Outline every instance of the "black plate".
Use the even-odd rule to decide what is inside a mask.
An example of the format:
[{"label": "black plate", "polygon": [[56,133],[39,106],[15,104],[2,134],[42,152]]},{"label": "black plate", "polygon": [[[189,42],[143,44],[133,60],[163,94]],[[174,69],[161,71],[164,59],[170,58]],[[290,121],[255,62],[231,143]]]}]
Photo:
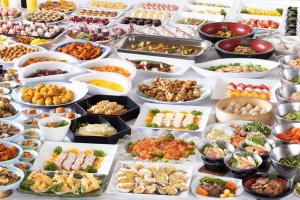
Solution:
[{"label": "black plate", "polygon": [[286,180],[288,185],[286,191],[280,194],[276,195],[272,195],[260,194],[253,191],[248,187],[245,184],[247,181],[253,178],[264,176],[266,176],[266,174],[259,173],[249,177],[242,180],[242,184],[244,188],[244,190],[250,194],[256,198],[254,199],[258,199],[262,200],[267,199],[271,199],[275,200],[282,199],[286,196],[290,194],[293,191],[294,185],[292,182],[292,181],[285,177],[280,175],[277,175],[278,178],[281,178]]},{"label": "black plate", "polygon": [[[107,116],[87,115],[86,115],[73,120],[72,120],[71,124],[70,129],[73,134],[74,138],[74,142],[83,143],[89,143],[108,144],[116,144],[118,140],[126,135],[130,135],[131,131],[131,130],[121,118],[117,117]],[[117,130],[117,134],[114,135],[109,137],[88,136],[81,136],[75,135],[75,133],[81,123],[88,123],[92,124],[99,123],[108,123]]]},{"label": "black plate", "polygon": [[119,104],[124,105],[127,110],[127,111],[120,115],[118,115],[122,120],[127,121],[134,119],[136,119],[140,111],[140,107],[130,98],[126,96],[119,96],[101,95],[95,95],[88,98],[77,102],[76,105],[86,112],[86,114],[100,116],[118,116],[116,115],[102,115],[87,113],[87,111],[91,106],[96,105],[99,101],[103,100],[107,100],[111,101],[116,102]]}]

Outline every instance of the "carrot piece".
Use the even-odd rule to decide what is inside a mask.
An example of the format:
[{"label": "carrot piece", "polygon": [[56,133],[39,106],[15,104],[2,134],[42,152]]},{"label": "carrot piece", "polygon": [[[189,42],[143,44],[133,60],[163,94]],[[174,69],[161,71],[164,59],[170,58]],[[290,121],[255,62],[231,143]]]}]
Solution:
[{"label": "carrot piece", "polygon": [[207,196],[209,195],[208,191],[201,187],[197,187],[196,192],[196,193],[200,195]]},{"label": "carrot piece", "polygon": [[235,183],[231,181],[227,181],[225,184],[225,186],[231,190],[235,191],[237,188],[236,184]]}]

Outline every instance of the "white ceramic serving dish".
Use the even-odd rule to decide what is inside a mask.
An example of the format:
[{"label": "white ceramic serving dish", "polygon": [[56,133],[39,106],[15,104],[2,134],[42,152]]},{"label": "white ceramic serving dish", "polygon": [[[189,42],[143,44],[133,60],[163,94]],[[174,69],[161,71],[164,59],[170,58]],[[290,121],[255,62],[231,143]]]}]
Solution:
[{"label": "white ceramic serving dish", "polygon": [[12,136],[7,138],[0,138],[0,142],[7,141],[15,142],[23,132],[24,131],[24,127],[21,123],[14,121],[7,120],[3,119],[0,119],[0,122],[7,124],[13,125],[13,126],[17,127],[20,131]]},{"label": "white ceramic serving dish", "polygon": [[[39,58],[43,57],[55,59],[60,60],[64,60],[68,63],[74,64],[78,63],[78,60],[72,56],[63,53],[51,51],[42,51],[40,52],[35,52],[28,54],[25,55],[20,58],[15,62],[14,63],[14,68],[19,71],[21,71],[25,69],[27,67],[21,67],[28,59],[33,58]],[[49,62],[48,60],[47,62]],[[30,66],[29,64],[28,66]]]},{"label": "white ceramic serving dish", "polygon": [[217,81],[213,90],[212,94],[211,99],[216,100],[218,100],[226,98],[227,86],[229,83],[233,83],[237,85],[237,84],[242,83],[246,85],[250,84],[251,85],[259,85],[263,84],[267,86],[269,89],[270,97],[270,101],[274,103],[277,103],[275,92],[276,89],[281,86],[281,84],[279,80],[259,79],[238,78],[223,77],[220,77]]},{"label": "white ceramic serving dish", "polygon": [[[46,81],[65,81],[74,76],[83,72],[83,70],[82,70],[76,66],[68,63],[50,61],[52,62],[41,62],[32,64],[26,67],[21,71],[20,76],[20,81],[24,83]],[[29,76],[35,73],[39,70],[57,70],[59,69],[63,71],[67,71],[67,73],[40,77],[29,78]]]},{"label": "white ceramic serving dish", "polygon": [[[19,45],[26,46],[24,47],[36,49],[38,50],[37,52],[47,51],[46,50],[46,49],[40,46],[27,45],[23,44],[15,43],[17,44],[8,45],[8,47],[11,47]],[[20,58],[16,58],[11,61],[4,61],[4,60],[0,58],[0,62],[3,64],[12,65],[14,65],[17,60],[21,58],[20,56]],[[2,48],[5,46],[1,47]]]},{"label": "white ceramic serving dish", "polygon": [[271,20],[275,22],[279,25],[277,29],[265,28],[252,27],[255,29],[264,30],[273,30],[271,31],[278,30],[285,30],[285,26],[284,19],[281,17],[269,16],[257,15],[247,14],[239,13],[237,17],[236,18],[236,22],[242,23],[243,21],[251,19],[264,20]]},{"label": "white ceramic serving dish", "polygon": [[[65,137],[68,132],[69,128],[71,124],[71,120],[68,119],[64,117],[58,116],[51,116],[49,117],[48,117],[38,120],[38,125],[45,140],[46,141],[54,141],[59,142],[63,141]],[[45,126],[47,123],[56,122],[60,122],[62,121],[66,121],[68,124],[64,126],[60,127],[52,128]]]},{"label": "white ceramic serving dish", "polygon": [[[139,89],[136,90],[137,96],[144,100],[156,103],[173,104],[186,104],[196,102],[202,100],[206,98],[211,95],[211,90],[210,86],[206,85],[204,80],[197,79],[193,79],[191,80],[196,80],[198,84],[201,89],[201,96],[198,98],[193,100],[187,101],[170,102],[158,100],[154,98],[145,96]],[[155,78],[151,78],[145,80],[140,83],[139,84],[139,85],[143,84],[150,85],[154,79]],[[184,78],[179,78],[181,79],[173,78],[168,78],[171,80],[190,80],[192,79]]]},{"label": "white ceramic serving dish", "polygon": [[188,62],[184,62],[182,59],[179,63],[179,60],[170,58],[160,57],[143,55],[135,54],[120,54],[120,57],[125,60],[148,60],[152,61],[161,62],[171,65],[174,69],[173,71],[169,73],[167,72],[151,71],[141,70],[137,70],[137,73],[141,75],[156,76],[162,76],[167,77],[176,76],[180,76],[184,74],[192,65]]},{"label": "white ceramic serving dish", "polygon": [[[225,58],[223,59],[219,59],[201,63],[198,63],[192,66],[192,69],[202,76],[207,77],[216,77],[216,76],[220,77],[224,77],[245,78],[260,78],[265,76],[273,70],[279,66],[279,63],[274,61],[260,59],[244,58]],[[241,73],[227,73],[211,71],[204,69],[211,66],[224,65],[233,63],[239,63],[247,65],[248,64],[260,65],[268,69],[266,70],[268,71],[261,72]]]},{"label": "white ceramic serving dish", "polygon": [[[88,61],[97,60],[106,57],[110,52],[112,47],[104,45],[100,45],[96,43],[92,42],[88,42],[90,43],[95,47],[101,48],[102,54],[98,57],[94,59],[90,60],[80,60],[72,56],[73,58],[77,60],[77,62],[84,62]],[[64,41],[53,46],[50,50],[52,51],[56,51],[58,48],[66,46],[72,43],[73,42],[75,42],[83,44],[87,42],[87,41],[82,40],[78,40],[72,39],[74,40],[70,40]]]},{"label": "white ceramic serving dish", "polygon": [[130,76],[127,78],[133,79],[135,76],[137,71],[135,65],[132,63],[128,61],[116,58],[104,58],[104,59],[92,61],[88,61],[83,63],[80,65],[78,66],[82,69],[92,73],[99,72],[90,68],[94,67],[109,66],[114,66],[122,68],[130,72]]},{"label": "white ceramic serving dish", "polygon": [[[17,151],[17,153],[16,157],[5,161],[0,161],[0,165],[5,164],[12,164],[18,161],[21,156],[23,152],[23,149],[18,145],[14,143],[6,141],[1,141],[2,144],[6,147],[12,147],[12,146],[16,147]],[[0,187],[1,189],[1,185]]]},{"label": "white ceramic serving dish", "polygon": [[[36,82],[28,83],[18,88],[14,89],[11,95],[13,99],[19,103],[30,106],[39,107],[56,107],[71,104],[78,101],[83,98],[87,94],[88,90],[88,88],[86,84],[78,83],[71,83],[50,81],[48,82]],[[54,84],[58,86],[64,86],[66,89],[71,90],[73,91],[74,95],[73,100],[65,104],[55,105],[45,106],[47,105],[40,106],[36,104],[29,103],[22,100],[22,93],[21,91],[22,87],[34,87],[38,84],[40,84],[41,83],[46,84],[46,85],[50,84]]]},{"label": "white ceramic serving dish", "polygon": [[[196,177],[193,180],[191,184],[191,187],[192,193],[196,198],[203,199],[221,199],[218,197],[213,197],[200,195],[196,193],[196,190],[199,185],[201,179],[205,177],[211,177],[233,182],[237,187],[236,191],[235,192],[235,197],[239,197],[243,192],[244,191],[241,179],[231,178],[230,177],[218,176],[210,174],[199,172],[198,172]],[[230,197],[229,199],[231,199]]]},{"label": "white ceramic serving dish", "polygon": [[[211,109],[210,107],[198,106],[190,106],[176,105],[162,104],[144,103],[138,116],[133,126],[133,127],[140,128],[163,130],[170,130],[188,132],[199,132],[204,130],[207,124],[210,115]],[[196,130],[184,130],[169,128],[159,128],[147,127],[145,121],[150,110],[152,110],[153,109],[158,109],[161,111],[165,111],[165,110],[177,112],[182,112],[201,111],[203,115],[200,115],[200,119],[199,124],[198,122],[199,128]]]},{"label": "white ceramic serving dish", "polygon": [[[177,23],[177,21],[185,18],[191,18],[205,20],[208,22],[220,22],[224,20],[224,16],[223,15],[219,15],[203,14],[187,12],[177,12],[172,18],[170,22],[171,25],[178,26],[188,26],[196,28],[200,26],[198,25],[193,25],[181,24]],[[207,22],[203,22],[203,24],[205,23]]]},{"label": "white ceramic serving dish", "polygon": [[[89,73],[76,76],[70,79],[70,82],[75,83],[84,83],[88,86],[89,94],[94,95],[100,94],[107,95],[115,95],[113,96],[125,95],[129,93],[132,87],[132,83],[130,79],[123,76],[119,74],[108,72],[100,72],[96,73]],[[114,82],[114,81],[124,87],[124,91],[123,92],[119,92],[101,87],[96,86],[88,84],[87,85],[88,82],[93,80],[97,80],[98,79],[105,80],[107,81]]]},{"label": "white ceramic serving dish", "polygon": [[0,167],[4,167],[8,169],[11,172],[16,174],[21,178],[18,181],[12,184],[11,184],[4,186],[0,186],[0,192],[5,192],[10,190],[14,190],[17,189],[24,178],[24,172],[20,169],[16,167],[10,165],[0,164]]},{"label": "white ceramic serving dish", "polygon": [[[226,12],[226,15],[225,16],[229,14],[229,8],[216,7],[208,6],[195,5],[191,4],[186,4],[188,5],[185,5],[181,11],[184,12],[190,12],[194,13],[203,14],[205,14],[201,12],[208,12],[207,15],[210,11],[212,14],[216,12],[221,12],[222,10]],[[222,15],[220,14],[213,14],[216,15]]]},{"label": "white ceramic serving dish", "polygon": [[58,142],[50,142],[46,141],[41,148],[38,156],[34,163],[33,162],[32,170],[43,170],[44,168],[45,161],[46,161],[51,158],[50,157],[52,153],[56,146],[61,146],[63,150],[64,151],[65,151],[71,148],[74,148],[82,151],[87,150],[101,150],[105,152],[105,155],[97,172],[97,174],[101,174],[108,175],[110,171],[112,164],[118,148],[118,145],[101,144],[81,143]]},{"label": "white ceramic serving dish", "polygon": [[22,107],[20,105],[13,102],[10,102],[11,105],[15,108],[16,112],[16,114],[8,117],[0,118],[0,119],[7,120],[13,120],[20,116],[20,115],[22,111]]},{"label": "white ceramic serving dish", "polygon": [[[136,194],[132,192],[127,193],[125,192],[120,192],[117,188],[116,179],[117,177],[117,173],[122,166],[125,165],[131,166],[138,163],[143,165],[146,167],[151,167],[149,166],[158,167],[164,167],[169,166],[171,165],[167,163],[147,162],[126,161],[118,161],[115,167],[112,175],[107,188],[106,193],[112,194],[116,195],[120,197],[122,196],[133,197],[139,197],[139,199],[148,199],[152,197],[153,198],[162,197],[165,199],[169,199],[167,195],[149,194]],[[172,198],[187,198],[189,193],[188,191],[190,187],[190,184],[192,176],[193,168],[192,164],[184,163],[186,164],[171,164],[178,170],[182,170],[186,171],[186,175],[187,179],[185,181],[186,184],[188,189],[182,192],[179,192],[179,194],[175,196],[172,196]]]}]

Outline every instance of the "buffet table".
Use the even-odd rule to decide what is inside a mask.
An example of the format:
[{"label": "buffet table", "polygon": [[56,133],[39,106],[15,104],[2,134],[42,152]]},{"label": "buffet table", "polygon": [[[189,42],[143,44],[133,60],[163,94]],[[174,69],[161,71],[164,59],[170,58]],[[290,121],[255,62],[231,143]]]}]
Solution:
[{"label": "buffet table", "polygon": [[[197,199],[192,193],[189,187],[189,194],[187,198],[183,198],[170,196],[163,196],[157,195],[156,197],[138,196],[124,194],[120,195],[110,194],[105,192],[113,170],[116,162],[123,159],[122,156],[117,154],[113,164],[110,171],[110,175],[107,177],[107,181],[103,193],[100,197],[95,197],[79,198],[82,199],[92,199],[115,200],[121,199],[124,200],[130,200],[128,199],[137,200],[143,198],[151,200],[172,199]],[[134,78],[133,83],[133,88],[127,96],[131,97],[140,107],[147,102],[136,96],[137,84],[146,79],[151,77],[144,75],[139,74]],[[200,102],[192,103],[188,105],[201,106],[207,106],[212,108],[209,120],[207,125],[211,124],[216,123],[215,114],[215,105],[217,101],[207,98]],[[199,76],[194,70],[190,69],[182,76],[178,77],[179,78],[199,79],[214,88],[217,78],[207,78]],[[7,199],[25,200],[34,199],[34,198],[41,199],[67,199],[65,198],[56,197],[38,196],[22,193],[14,190],[14,194]],[[208,61],[221,58],[217,54],[215,50],[212,48],[199,60],[197,60],[197,63]],[[197,176],[198,169],[203,165],[199,155],[198,155],[193,163],[194,170],[193,171],[193,179]],[[279,80],[279,69],[275,69],[269,74],[262,79],[275,80]],[[231,199],[237,199],[250,200],[254,198],[244,191],[242,195]],[[299,3],[296,1],[279,1],[283,4],[299,6]],[[173,3],[181,5],[184,5],[186,1],[180,0],[175,0],[169,1],[163,3]],[[293,200],[298,198],[293,193],[283,199],[289,199]],[[108,57],[116,58],[118,56],[114,49]],[[80,5],[85,5],[86,1],[84,0],[75,0]],[[56,43],[67,41],[67,37],[63,36]],[[127,121],[127,123],[130,127],[134,124],[135,120]],[[139,2],[138,0],[134,0],[130,1],[128,0],[123,2],[128,2],[132,4]],[[71,133],[65,139],[66,143],[70,141]],[[263,2],[267,3],[277,2],[277,0],[271,1],[267,0],[262,1]],[[16,121],[21,121],[25,119],[21,116],[16,119]],[[180,60],[180,63],[184,65],[184,63],[191,63],[184,60]],[[197,137],[201,137],[200,133],[192,133]],[[3,67],[8,68],[13,67],[10,65],[6,65]],[[239,3],[237,2],[233,7],[238,7]],[[131,130],[136,134],[139,130],[135,130]],[[270,60],[277,60],[274,56]],[[228,17],[232,20],[233,15]],[[200,199],[211,199],[203,197]],[[235,8],[232,8],[234,13]],[[228,173],[226,176],[230,176]],[[51,47],[46,48],[50,49]]]}]

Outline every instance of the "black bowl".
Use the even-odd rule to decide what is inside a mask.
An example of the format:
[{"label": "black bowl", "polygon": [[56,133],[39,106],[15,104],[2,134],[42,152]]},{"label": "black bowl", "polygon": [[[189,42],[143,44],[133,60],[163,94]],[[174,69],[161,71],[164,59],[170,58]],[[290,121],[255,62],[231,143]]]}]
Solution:
[{"label": "black bowl", "polygon": [[[270,58],[273,54],[275,50],[273,45],[270,43],[266,41],[257,39],[243,38],[234,38],[232,39],[226,39],[219,41],[215,44],[215,48],[219,56],[225,58],[251,58],[266,59]],[[242,54],[234,53],[234,51],[235,47],[240,46],[242,42],[248,43],[249,47],[256,51],[256,53],[250,54]]]},{"label": "black bowl", "polygon": [[101,95],[95,95],[77,102],[76,105],[76,106],[85,111],[86,114],[100,116],[97,114],[88,113],[87,110],[92,106],[96,104],[100,101],[103,100],[107,100],[111,101],[116,102],[119,104],[124,105],[127,110],[127,111],[123,113],[120,115],[99,115],[102,116],[119,116],[122,120],[127,121],[137,118],[138,115],[140,111],[140,107],[130,98],[126,96],[119,96]]},{"label": "black bowl", "polygon": [[244,24],[231,22],[211,22],[213,23],[208,23],[201,25],[198,29],[198,33],[201,38],[212,42],[215,43],[223,39],[226,39],[226,37],[222,37],[214,35],[219,31],[223,31],[225,29],[232,32],[235,36],[229,37],[231,38],[246,37],[251,38],[254,36],[255,32],[253,28]]},{"label": "black bowl", "polygon": [[[109,144],[116,144],[120,138],[124,137],[126,135],[130,135],[131,131],[131,130],[122,119],[118,117],[106,116],[86,115],[75,119],[71,122],[71,124],[70,129],[74,136],[74,142],[83,143],[88,143]],[[94,124],[97,123],[107,123],[107,122],[118,131],[115,135],[109,137],[91,136],[79,136],[75,134],[76,130],[79,128],[79,124],[86,123]]]},{"label": "black bowl", "polygon": [[294,185],[291,180],[281,175],[277,175],[277,178],[283,179],[283,180],[287,181],[287,184],[285,192],[275,195],[269,195],[257,193],[252,190],[251,189],[251,185],[255,182],[257,178],[261,177],[265,177],[268,175],[260,173],[249,177],[242,180],[242,184],[243,186],[245,191],[252,195],[256,199],[264,200],[265,199],[271,199],[276,200],[281,199],[293,192],[294,186]]}]

